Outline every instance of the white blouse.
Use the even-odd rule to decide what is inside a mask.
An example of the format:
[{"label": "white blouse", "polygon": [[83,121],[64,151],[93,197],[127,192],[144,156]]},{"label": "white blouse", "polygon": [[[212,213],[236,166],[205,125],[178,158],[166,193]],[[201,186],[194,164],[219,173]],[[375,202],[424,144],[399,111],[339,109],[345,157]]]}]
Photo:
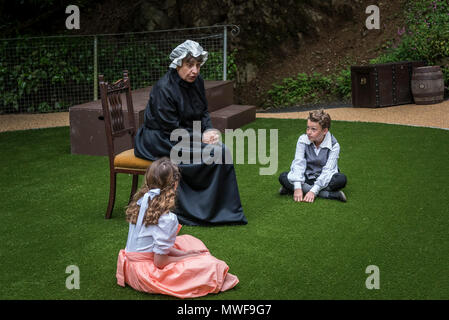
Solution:
[{"label": "white blouse", "polygon": [[174,245],[176,238],[178,226],[178,220],[176,215],[171,212],[161,215],[157,225],[152,225],[146,226],[142,224],[144,215],[148,204],[148,196],[152,200],[155,196],[159,195],[160,191],[159,189],[152,189],[144,195],[137,203],[140,207],[138,219],[136,224],[129,223],[129,227],[128,238],[126,248],[126,252],[153,252],[157,254],[167,254],[170,248]]}]

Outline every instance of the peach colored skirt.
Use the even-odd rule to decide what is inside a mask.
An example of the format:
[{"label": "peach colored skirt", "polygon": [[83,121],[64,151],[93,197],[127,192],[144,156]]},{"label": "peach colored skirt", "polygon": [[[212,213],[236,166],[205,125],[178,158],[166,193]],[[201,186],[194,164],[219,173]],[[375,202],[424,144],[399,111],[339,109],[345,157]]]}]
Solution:
[{"label": "peach colored skirt", "polygon": [[[168,264],[164,268],[160,269],[155,266],[153,261],[154,253],[146,252],[126,252],[122,248],[118,256],[116,277],[118,285],[123,287],[127,284],[136,290],[144,292],[162,294],[174,296],[180,298],[193,298],[228,290],[234,287],[239,281],[236,276],[228,273],[229,267],[225,262],[214,257],[208,251],[197,256],[189,257],[177,262]],[[190,250],[208,250],[202,241],[190,235],[181,235],[176,238],[174,248],[185,251]]]}]

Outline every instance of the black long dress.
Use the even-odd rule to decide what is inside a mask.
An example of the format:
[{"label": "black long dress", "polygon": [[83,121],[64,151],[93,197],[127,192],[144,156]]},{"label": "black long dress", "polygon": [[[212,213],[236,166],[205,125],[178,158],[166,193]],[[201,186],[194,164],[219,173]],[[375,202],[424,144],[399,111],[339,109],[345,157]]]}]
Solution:
[{"label": "black long dress", "polygon": [[[193,154],[204,149],[207,145],[193,138],[193,121],[201,121],[201,132],[213,127],[208,112],[203,79],[199,75],[193,84],[182,80],[175,69],[170,69],[152,88],[145,112],[143,126],[139,128],[135,138],[135,156],[146,159],[155,160],[161,157],[170,157],[171,150],[179,141],[170,141],[170,136],[173,130],[181,128],[188,131],[192,142],[189,156],[191,161],[178,163],[181,173],[181,179],[177,193],[176,213],[181,224],[193,225],[246,224],[247,220],[242,209],[235,172],[233,164],[225,164],[224,157],[222,164],[214,163],[210,164],[193,162]],[[223,144],[223,156],[227,150]]]}]

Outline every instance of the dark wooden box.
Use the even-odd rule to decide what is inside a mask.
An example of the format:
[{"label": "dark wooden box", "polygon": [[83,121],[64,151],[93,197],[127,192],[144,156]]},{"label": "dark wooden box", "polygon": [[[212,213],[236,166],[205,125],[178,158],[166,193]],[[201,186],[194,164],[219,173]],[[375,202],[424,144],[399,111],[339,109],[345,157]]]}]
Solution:
[{"label": "dark wooden box", "polygon": [[413,68],[424,66],[426,65],[424,61],[405,61],[383,64],[376,64],[364,66],[351,66],[352,103],[353,107],[368,107],[373,108],[414,103],[411,88],[411,80]]},{"label": "dark wooden box", "polygon": [[[83,154],[100,156],[104,156],[108,154],[107,143],[103,111],[102,109],[101,100],[97,100],[80,105],[73,106],[69,108],[70,137],[72,154]],[[148,88],[133,90],[133,106],[136,126],[139,128],[144,123],[144,112],[149,91]],[[115,139],[115,149],[116,153],[124,151],[132,147],[130,135],[125,135]],[[126,125],[128,123],[128,113],[126,110],[126,97],[122,93],[121,98],[125,108],[124,116]]]},{"label": "dark wooden box", "polygon": [[[86,103],[70,107],[69,112],[70,129],[71,151],[72,154],[81,154],[107,156],[107,145],[103,113],[101,100],[97,100]],[[208,101],[208,109],[211,113],[233,103],[233,81],[205,81],[206,97]],[[138,129],[144,122],[144,113],[149,97],[151,87],[132,90],[133,107],[136,125]],[[117,152],[123,151],[132,147],[130,138],[127,135],[122,137],[117,138],[115,146]],[[125,113],[125,121],[127,124],[127,113]],[[122,95],[122,101],[125,102],[126,98]]]}]

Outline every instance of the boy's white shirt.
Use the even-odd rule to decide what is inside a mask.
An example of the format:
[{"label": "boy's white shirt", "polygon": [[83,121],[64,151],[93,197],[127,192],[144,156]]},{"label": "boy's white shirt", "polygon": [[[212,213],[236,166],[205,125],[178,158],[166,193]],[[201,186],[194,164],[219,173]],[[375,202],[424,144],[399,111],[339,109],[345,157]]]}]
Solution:
[{"label": "boy's white shirt", "polygon": [[[323,189],[327,187],[333,175],[338,172],[338,161],[340,149],[340,146],[338,142],[332,147],[332,142],[331,133],[328,131],[319,147],[313,144],[314,150],[317,155],[322,148],[328,148],[330,151],[326,164],[322,169],[320,176],[315,181],[315,183],[310,191],[316,195]],[[298,139],[295,154],[295,158],[292,162],[290,171],[287,176],[288,180],[293,184],[295,190],[301,188],[305,180],[306,160],[304,156],[305,154],[305,145],[309,145],[312,143],[309,139],[306,134],[302,134]]]}]

